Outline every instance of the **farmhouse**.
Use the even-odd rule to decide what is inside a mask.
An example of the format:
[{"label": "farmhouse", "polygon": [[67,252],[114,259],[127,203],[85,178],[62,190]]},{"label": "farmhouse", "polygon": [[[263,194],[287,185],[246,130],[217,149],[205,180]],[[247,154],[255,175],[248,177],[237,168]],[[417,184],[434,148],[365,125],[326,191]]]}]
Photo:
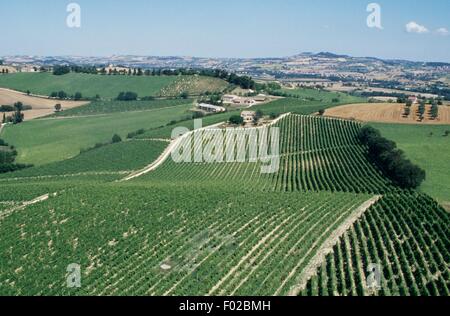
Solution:
[{"label": "farmhouse", "polygon": [[222,98],[222,100],[224,104],[239,105],[243,105],[250,106],[256,103],[257,103],[255,99],[250,97],[241,97],[234,95],[224,95]]},{"label": "farmhouse", "polygon": [[254,96],[254,101],[257,102],[265,102],[267,100],[267,96],[263,94],[261,94],[257,95],[255,98]]},{"label": "farmhouse", "polygon": [[226,112],[226,110],[224,107],[213,105],[208,104],[204,103],[199,103],[197,107],[201,110],[212,113],[215,113]]},{"label": "farmhouse", "polygon": [[254,120],[256,116],[256,112],[252,111],[243,111],[241,114],[241,116],[246,124],[248,123],[252,123]]}]

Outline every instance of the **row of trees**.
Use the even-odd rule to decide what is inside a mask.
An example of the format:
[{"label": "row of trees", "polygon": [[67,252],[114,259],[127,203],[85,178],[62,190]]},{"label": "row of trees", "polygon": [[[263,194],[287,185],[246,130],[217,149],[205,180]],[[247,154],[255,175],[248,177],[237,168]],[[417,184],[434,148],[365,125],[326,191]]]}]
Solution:
[{"label": "row of trees", "polygon": [[[31,106],[26,106],[21,102],[16,102],[13,107],[5,105],[0,106],[0,112],[3,112],[2,123],[9,123],[18,124],[24,121],[24,115],[22,112],[27,109],[31,109]],[[14,112],[12,115],[7,117],[5,112]]]},{"label": "row of trees", "polygon": [[419,167],[413,164],[410,160],[406,159],[404,152],[398,149],[395,143],[381,136],[380,132],[374,128],[369,126],[366,126],[361,129],[358,135],[359,140],[368,147],[370,160],[376,164],[391,180],[404,189],[414,189],[419,187],[426,177],[425,171]]},{"label": "row of trees", "polygon": [[64,100],[65,99],[72,99],[76,101],[82,100],[83,98],[83,96],[81,92],[77,92],[73,95],[71,96],[66,93],[67,92],[60,90],[62,91],[56,92],[56,91],[51,93],[49,96],[51,98]]},{"label": "row of trees", "polygon": [[189,68],[169,69],[164,69],[160,68],[151,70],[149,69],[144,70],[141,68],[129,68],[124,71],[119,71],[116,69],[110,69],[108,70],[104,67],[99,70],[94,66],[78,66],[74,65],[70,66],[62,66],[58,65],[53,67],[53,75],[64,75],[70,73],[70,72],[81,73],[109,75],[121,75],[119,74],[138,76],[165,76],[196,75],[219,78],[236,85],[244,89],[257,89],[257,84],[250,76],[242,76],[219,69],[193,69]]}]

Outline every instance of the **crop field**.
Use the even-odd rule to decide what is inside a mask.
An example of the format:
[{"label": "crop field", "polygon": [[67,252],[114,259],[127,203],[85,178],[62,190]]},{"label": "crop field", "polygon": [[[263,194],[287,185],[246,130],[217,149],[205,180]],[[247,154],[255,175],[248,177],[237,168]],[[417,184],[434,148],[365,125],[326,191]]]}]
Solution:
[{"label": "crop field", "polygon": [[[140,112],[123,112],[79,118],[43,119],[17,126],[24,129],[29,124],[80,122],[89,119],[100,120],[104,117],[116,129],[127,116],[136,114],[131,120],[146,120],[146,132],[133,139],[87,151],[68,159],[0,176],[0,225],[2,229],[0,272],[0,295],[314,295],[449,295],[449,214],[430,197],[412,190],[403,192],[367,159],[367,149],[359,141],[357,135],[363,125],[355,121],[306,115],[292,114],[281,118],[274,126],[280,130],[279,168],[275,173],[261,174],[262,162],[249,162],[175,163],[170,157],[157,169],[130,181],[120,181],[132,172],[149,165],[158,158],[169,144],[172,129],[181,125],[193,129],[193,121],[184,121],[160,128],[161,119],[185,115],[187,107],[176,107]],[[194,131],[193,135],[203,134],[203,141],[193,147],[192,157],[212,147],[214,135],[222,135],[225,131],[216,128]],[[66,287],[67,267],[74,262],[82,267],[81,288]],[[379,264],[382,270],[381,289],[368,288],[367,280],[371,264]],[[235,149],[249,149],[248,129],[242,129]],[[203,126],[225,121],[231,113],[204,117]],[[48,194],[45,200],[35,202],[36,198]],[[179,144],[186,145],[192,141],[187,138]],[[267,155],[275,159],[274,154],[268,150]],[[155,116],[161,110],[167,115]],[[165,112],[180,108],[180,112]]]},{"label": "crop field", "polygon": [[450,170],[448,167],[448,157],[450,157],[450,136],[444,136],[446,131],[450,131],[450,125],[437,125],[435,126],[380,124],[371,123],[371,125],[380,130],[384,136],[396,142],[401,150],[405,151],[408,157],[415,163],[419,165],[427,171],[427,177],[421,188],[422,191],[437,199],[444,205],[450,208]]},{"label": "crop field", "polygon": [[140,101],[95,101],[79,107],[63,111],[55,114],[56,117],[63,117],[78,116],[93,115],[114,113],[123,112],[144,111],[171,107],[176,106],[193,104],[193,100],[188,99],[184,100],[174,99],[176,100],[162,100]]},{"label": "crop field", "polygon": [[133,140],[105,146],[85,152],[73,158],[36,167],[22,170],[17,172],[0,175],[0,179],[16,177],[16,178],[46,176],[57,175],[67,175],[92,173],[92,175],[110,172],[113,174],[123,175],[144,167],[157,158],[164,150],[168,146],[167,142],[160,141],[138,140]]},{"label": "crop field", "polygon": [[[1,225],[5,228],[0,251],[7,259],[1,261],[0,286],[2,294],[50,295],[54,294],[81,295],[131,295],[242,294],[286,294],[317,245],[353,211],[370,196],[347,194],[313,193],[304,195],[255,193],[253,201],[249,202],[245,193],[225,192],[218,193],[211,189],[188,191],[184,189],[170,191],[158,188],[98,186],[69,190],[40,204],[29,206],[25,212],[17,212],[2,220]],[[77,290],[65,288],[65,269],[72,262],[77,262],[86,267],[83,277],[83,287]],[[174,193],[182,198],[172,199]],[[96,237],[92,239],[92,231],[96,231]],[[271,209],[264,207],[270,201]],[[198,201],[208,201],[199,205]]]},{"label": "crop field", "polygon": [[347,119],[354,119],[365,122],[403,123],[404,124],[442,124],[450,124],[450,107],[444,106],[439,106],[439,113],[437,119],[431,119],[429,113],[431,108],[430,104],[426,106],[426,114],[424,120],[419,122],[418,109],[419,105],[413,105],[411,108],[411,114],[407,117],[403,117],[405,105],[396,103],[364,103],[360,104],[351,104],[334,107],[327,110],[325,114],[326,116],[337,117]]},{"label": "crop field", "polygon": [[[395,194],[385,196],[381,201],[366,212],[340,240],[319,270],[316,275],[309,280],[302,292],[303,295],[314,296],[320,295],[339,296],[373,295],[390,296],[450,296],[450,278],[450,231],[449,227],[450,215],[434,201],[425,195]],[[368,266],[373,263],[381,266],[380,288],[372,288],[367,286],[366,280],[372,272]]]},{"label": "crop field", "polygon": [[13,105],[17,102],[21,102],[25,105],[33,107],[32,109],[23,112],[25,120],[27,120],[45,116],[52,114],[54,111],[54,107],[57,103],[61,104],[63,109],[72,109],[84,105],[88,103],[87,101],[82,101],[54,100],[46,98],[31,96],[29,96],[24,93],[19,92],[7,89],[0,88],[0,105]]},{"label": "crop field", "polygon": [[162,89],[174,82],[178,78],[175,76],[126,76],[119,75],[115,76],[72,73],[61,76],[56,76],[50,73],[18,73],[4,76],[0,76],[0,87],[7,88],[24,92],[28,90],[34,94],[48,96],[53,92],[64,91],[71,96],[80,91],[83,96],[92,98],[99,94],[102,99],[115,99],[121,91],[131,91],[136,92],[140,97],[149,96],[159,96]]},{"label": "crop field", "polygon": [[[326,190],[330,191],[380,193],[393,189],[392,185],[382,175],[377,169],[370,164],[365,156],[365,150],[359,143],[356,135],[361,126],[359,123],[335,119],[326,119],[318,117],[295,115],[291,115],[279,122],[277,126],[281,128],[280,159],[280,167],[278,172],[271,174],[264,174],[260,173],[261,163],[175,163],[171,160],[167,161],[161,168],[139,179],[138,181],[150,181],[177,179],[177,181],[206,181],[210,180],[219,181],[237,181],[245,188],[254,188],[279,191],[317,191]],[[203,138],[213,140],[209,135],[215,134],[215,129],[198,132],[204,134]],[[209,143],[204,142],[202,148],[195,148],[202,153]],[[245,147],[245,140],[240,144]]]},{"label": "crop field", "polygon": [[141,128],[148,129],[162,126],[174,119],[181,119],[187,117],[191,104],[140,112],[114,113],[106,115],[83,117],[67,118],[43,119],[26,122],[13,126],[7,126],[2,132],[3,139],[17,148],[19,154],[16,162],[40,165],[71,158],[79,154],[81,149],[86,149],[93,146],[97,143],[110,141],[114,134],[118,134],[124,139],[128,133],[133,132]]}]

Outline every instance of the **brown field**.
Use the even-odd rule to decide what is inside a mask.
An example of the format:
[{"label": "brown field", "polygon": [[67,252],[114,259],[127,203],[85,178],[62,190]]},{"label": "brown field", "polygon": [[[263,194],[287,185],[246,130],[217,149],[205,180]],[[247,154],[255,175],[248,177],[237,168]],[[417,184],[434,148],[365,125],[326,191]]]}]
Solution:
[{"label": "brown field", "polygon": [[425,118],[423,122],[419,122],[416,113],[419,105],[412,106],[410,116],[406,118],[403,117],[404,104],[390,103],[365,103],[363,104],[353,104],[340,106],[332,108],[326,110],[325,115],[331,117],[336,117],[348,119],[353,119],[365,122],[401,123],[410,124],[450,124],[450,106],[440,106],[439,113],[439,117],[435,120],[430,120],[428,113],[430,109],[429,104],[427,107]]},{"label": "brown field", "polygon": [[0,105],[13,105],[17,102],[21,102],[25,105],[29,105],[32,106],[32,110],[24,111],[25,120],[28,120],[45,116],[49,115],[54,113],[54,106],[58,103],[62,105],[63,110],[71,109],[72,108],[90,103],[86,101],[63,101],[50,99],[45,97],[31,96],[27,95],[23,93],[7,89],[0,88]]}]

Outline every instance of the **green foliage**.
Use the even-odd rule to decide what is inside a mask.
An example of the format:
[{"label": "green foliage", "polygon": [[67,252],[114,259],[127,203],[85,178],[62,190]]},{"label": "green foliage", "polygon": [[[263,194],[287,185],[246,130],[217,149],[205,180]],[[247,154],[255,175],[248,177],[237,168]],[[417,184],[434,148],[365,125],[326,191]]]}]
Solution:
[{"label": "green foliage", "polygon": [[117,98],[115,98],[119,101],[136,101],[138,97],[138,94],[134,92],[129,92],[130,91],[126,92],[120,92]]},{"label": "green foliage", "polygon": [[399,150],[394,142],[382,137],[379,131],[369,126],[365,126],[360,131],[358,135],[359,140],[365,145],[368,146],[369,153],[369,158],[381,168],[386,175],[404,189],[417,189],[425,179],[425,171],[407,160],[403,152]]},{"label": "green foliage", "polygon": [[122,142],[122,139],[119,135],[115,134],[114,134],[112,138],[112,143],[118,143]]},{"label": "green foliage", "polygon": [[244,123],[244,119],[239,115],[234,115],[229,118],[229,122],[232,124],[238,125],[242,125]]},{"label": "green foliage", "polygon": [[69,74],[71,70],[69,66],[55,66],[53,70],[53,75],[58,76]]}]

